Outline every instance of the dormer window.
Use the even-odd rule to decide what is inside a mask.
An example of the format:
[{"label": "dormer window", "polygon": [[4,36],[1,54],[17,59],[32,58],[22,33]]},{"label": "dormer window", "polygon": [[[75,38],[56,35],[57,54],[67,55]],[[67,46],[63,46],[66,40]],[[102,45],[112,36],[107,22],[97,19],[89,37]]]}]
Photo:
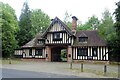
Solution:
[{"label": "dormer window", "polygon": [[87,43],[88,41],[88,37],[79,37],[79,42],[82,43]]},{"label": "dormer window", "polygon": [[53,41],[61,41],[62,39],[62,33],[58,32],[54,33],[53,34]]},{"label": "dormer window", "polygon": [[44,44],[44,40],[40,39],[39,38],[37,43],[40,44]]}]

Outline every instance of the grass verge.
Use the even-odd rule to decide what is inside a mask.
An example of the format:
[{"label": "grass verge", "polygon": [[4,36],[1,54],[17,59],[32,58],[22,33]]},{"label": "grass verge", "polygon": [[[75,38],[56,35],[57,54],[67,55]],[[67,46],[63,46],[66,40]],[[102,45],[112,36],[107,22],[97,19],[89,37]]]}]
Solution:
[{"label": "grass verge", "polygon": [[21,63],[21,59],[2,59],[0,62],[1,62],[0,65],[1,63],[4,64],[17,64]]},{"label": "grass verge", "polygon": [[[108,72],[107,71],[106,76],[103,71],[101,71],[90,69],[84,69],[83,72],[94,73],[94,74],[107,77],[116,78],[118,77],[118,73],[116,72]],[[81,69],[77,68],[73,68],[69,70],[72,70],[78,73],[81,73]]]}]

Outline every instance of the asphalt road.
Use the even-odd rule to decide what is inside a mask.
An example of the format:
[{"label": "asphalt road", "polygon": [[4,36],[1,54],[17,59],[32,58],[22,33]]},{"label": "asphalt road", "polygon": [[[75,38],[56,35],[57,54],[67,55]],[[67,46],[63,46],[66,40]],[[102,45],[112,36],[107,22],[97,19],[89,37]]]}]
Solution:
[{"label": "asphalt road", "polygon": [[110,78],[106,79],[108,78],[100,78],[102,79],[96,78],[84,78],[76,76],[71,75],[73,76],[65,75],[57,74],[42,72],[38,72],[28,71],[20,70],[10,69],[2,68],[2,80],[51,80],[49,79],[54,80],[120,80],[118,79],[117,79],[113,78],[115,79]]},{"label": "asphalt road", "polygon": [[48,73],[42,72],[25,71],[23,70],[7,69],[3,68],[2,71],[2,78],[80,78],[76,76],[63,75],[59,74]]},{"label": "asphalt road", "polygon": [[[84,64],[84,70],[91,70],[91,72],[82,72],[79,70],[77,69],[80,69],[81,65],[82,64],[78,63],[73,64],[73,70],[70,69],[70,65],[69,63],[53,62],[37,62],[31,61],[27,62],[23,61],[18,64],[4,64],[3,63],[2,68],[7,69],[11,69],[23,71],[30,71],[30,74],[30,75],[35,76],[36,78],[36,76],[37,74],[36,73],[41,73],[42,74],[38,75],[38,78],[42,78],[40,77],[45,78],[43,77],[48,78],[71,78],[72,75],[72,78],[77,76],[81,78],[108,78],[107,76],[99,75],[95,74],[93,71],[103,72],[104,68],[103,70],[104,65],[102,64]],[[118,71],[118,67],[117,65],[113,66],[112,65],[108,65],[107,68],[107,72],[109,73],[113,73],[110,75],[114,74],[112,75],[114,76],[109,76],[110,78],[115,77],[116,79]],[[12,75],[12,74],[14,75],[18,75],[14,73],[10,74],[10,72],[14,72],[11,70],[12,71],[8,71],[4,70],[7,72],[3,72]],[[32,72],[36,72],[34,73],[36,74],[36,75],[33,75],[31,74]],[[22,76],[24,76],[28,73],[24,73],[26,74]],[[54,76],[52,75],[53,73],[54,75]],[[16,70],[15,72],[17,73]],[[46,75],[43,75],[44,74]],[[27,76],[28,78],[28,75]],[[43,76],[40,76],[41,75]]]}]

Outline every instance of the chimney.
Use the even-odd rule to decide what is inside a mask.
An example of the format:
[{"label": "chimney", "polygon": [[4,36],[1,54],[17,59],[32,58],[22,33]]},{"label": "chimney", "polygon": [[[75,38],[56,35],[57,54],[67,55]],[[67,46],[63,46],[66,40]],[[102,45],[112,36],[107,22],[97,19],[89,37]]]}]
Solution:
[{"label": "chimney", "polygon": [[77,22],[78,19],[74,16],[72,16],[72,31],[74,35],[76,34]]}]

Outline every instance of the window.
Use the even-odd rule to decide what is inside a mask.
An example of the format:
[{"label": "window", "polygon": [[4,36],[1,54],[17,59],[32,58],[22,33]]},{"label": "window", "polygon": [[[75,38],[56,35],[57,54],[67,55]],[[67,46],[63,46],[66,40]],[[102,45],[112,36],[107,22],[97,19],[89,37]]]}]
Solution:
[{"label": "window", "polygon": [[87,43],[88,39],[88,37],[79,37],[79,42],[82,43]]},{"label": "window", "polygon": [[78,56],[87,56],[88,54],[88,49],[86,48],[78,48],[77,53]]},{"label": "window", "polygon": [[32,56],[32,49],[29,49],[29,56]]},{"label": "window", "polygon": [[39,38],[37,43],[40,44],[44,44],[44,40],[41,40]]},{"label": "window", "polygon": [[36,49],[36,51],[35,55],[38,56],[42,56],[42,52],[43,54],[42,49]]},{"label": "window", "polygon": [[61,41],[62,39],[62,33],[56,32],[57,33],[53,33],[53,41]]},{"label": "window", "polygon": [[92,54],[93,56],[97,56],[97,48],[92,48]]}]

